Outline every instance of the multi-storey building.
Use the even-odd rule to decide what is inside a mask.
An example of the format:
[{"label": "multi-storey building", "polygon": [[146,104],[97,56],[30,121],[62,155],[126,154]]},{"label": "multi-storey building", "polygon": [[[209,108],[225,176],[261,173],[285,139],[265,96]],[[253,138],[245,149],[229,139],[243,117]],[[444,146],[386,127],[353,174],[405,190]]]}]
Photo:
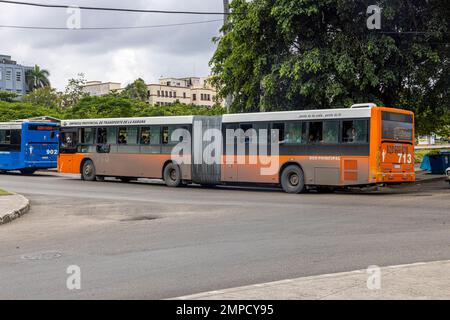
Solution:
[{"label": "multi-storey building", "polygon": [[148,88],[149,104],[163,106],[172,104],[178,102],[187,104],[191,104],[199,106],[211,107],[222,102],[217,99],[216,90],[208,83],[208,78],[194,77],[188,78],[166,78],[160,79],[159,84],[149,84]]},{"label": "multi-storey building", "polygon": [[19,96],[23,96],[27,91],[26,78],[26,72],[33,68],[31,67],[23,66],[12,60],[11,56],[5,55],[0,55],[0,90],[18,94]]}]

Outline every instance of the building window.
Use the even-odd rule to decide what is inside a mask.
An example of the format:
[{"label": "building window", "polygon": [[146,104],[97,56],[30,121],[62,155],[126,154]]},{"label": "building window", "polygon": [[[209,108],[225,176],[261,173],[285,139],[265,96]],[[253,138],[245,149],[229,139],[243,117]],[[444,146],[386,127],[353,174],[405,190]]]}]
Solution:
[{"label": "building window", "polygon": [[12,79],[12,71],[10,70],[6,70],[6,76],[5,74],[6,81],[11,81]]},{"label": "building window", "polygon": [[172,98],[172,91],[169,92],[169,97]]},{"label": "building window", "polygon": [[173,93],[173,97],[176,98],[177,98],[177,95],[175,90]]},{"label": "building window", "polygon": [[21,77],[22,79],[21,74],[21,73],[22,72],[18,71],[16,73],[16,80],[17,82],[21,82]]},{"label": "building window", "polygon": [[183,98],[186,98],[186,92],[183,92]]},{"label": "building window", "polygon": [[196,94],[193,94],[192,97],[193,97],[192,100],[195,101],[196,101]]},{"label": "building window", "polygon": [[157,92],[157,95],[159,98],[161,93],[159,89]]}]

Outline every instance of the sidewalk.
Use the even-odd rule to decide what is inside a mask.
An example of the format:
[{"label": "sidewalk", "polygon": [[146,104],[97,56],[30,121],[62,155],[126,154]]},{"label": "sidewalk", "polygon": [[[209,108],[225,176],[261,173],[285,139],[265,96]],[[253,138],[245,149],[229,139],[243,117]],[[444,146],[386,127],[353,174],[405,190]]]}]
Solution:
[{"label": "sidewalk", "polygon": [[9,195],[0,195],[0,225],[7,223],[19,217],[28,212],[30,205],[29,200],[22,196],[17,194],[13,194]]},{"label": "sidewalk", "polygon": [[[425,263],[419,263],[381,268],[380,289],[368,289],[368,280],[371,275],[365,270],[300,278],[254,285],[204,293],[176,298],[178,300],[217,300],[221,299],[228,300],[304,300],[365,299],[450,299],[450,260]],[[372,284],[377,282],[369,282]]]}]

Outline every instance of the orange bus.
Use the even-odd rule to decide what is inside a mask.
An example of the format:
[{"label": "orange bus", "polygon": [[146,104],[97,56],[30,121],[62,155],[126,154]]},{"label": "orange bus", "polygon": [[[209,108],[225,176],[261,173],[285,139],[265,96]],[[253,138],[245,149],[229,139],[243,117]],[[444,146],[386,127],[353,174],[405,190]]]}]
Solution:
[{"label": "orange bus", "polygon": [[[115,177],[125,182],[141,178],[162,179],[168,186],[175,187],[189,183],[205,185],[232,184],[261,184],[280,185],[287,193],[300,193],[308,189],[325,189],[411,182],[415,181],[414,164],[414,114],[410,111],[376,106],[372,104],[360,104],[344,109],[339,109],[233,114],[218,116],[197,116],[97,119],[65,120],[61,123],[61,138],[58,172],[81,174],[81,179],[89,181],[102,180],[106,177]],[[182,153],[183,159],[194,159],[186,162],[174,158],[174,150],[183,141],[189,148]],[[214,149],[211,155],[218,161],[212,162],[195,156]],[[188,133],[188,138],[174,135],[178,129]],[[269,132],[255,137],[254,132],[265,132]]]}]

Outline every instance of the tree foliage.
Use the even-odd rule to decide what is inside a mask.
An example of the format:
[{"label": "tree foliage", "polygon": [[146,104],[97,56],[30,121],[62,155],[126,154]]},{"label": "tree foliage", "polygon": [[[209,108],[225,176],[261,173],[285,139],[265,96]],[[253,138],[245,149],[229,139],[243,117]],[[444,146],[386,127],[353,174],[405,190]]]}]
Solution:
[{"label": "tree foliage", "polygon": [[0,101],[8,102],[12,102],[16,100],[17,99],[19,95],[13,92],[4,91],[0,90]]},{"label": "tree foliage", "polygon": [[122,93],[123,96],[132,99],[144,102],[148,100],[148,89],[146,84],[144,80],[140,78],[139,78],[132,83],[126,86],[126,87]]},{"label": "tree foliage", "polygon": [[98,97],[92,97],[88,96],[80,99],[75,106],[64,109],[56,108],[52,106],[37,105],[30,102],[0,102],[0,122],[42,116],[50,116],[62,119],[104,118],[127,117],[171,116],[184,115],[221,115],[225,110],[220,106],[212,108],[202,107],[193,105],[177,104],[166,106],[151,106],[143,102],[111,94],[106,96]]},{"label": "tree foliage", "polygon": [[36,89],[23,97],[22,101],[29,103],[33,105],[41,106],[53,109],[59,109],[61,106],[63,97],[61,93],[56,92],[56,90],[50,87],[46,86],[46,87]]},{"label": "tree foliage", "polygon": [[84,92],[83,88],[86,83],[86,81],[83,73],[79,73],[76,78],[69,79],[68,83],[62,96],[61,107],[62,109],[66,109],[74,107],[81,99],[88,96],[88,94]]},{"label": "tree foliage", "polygon": [[[233,96],[232,110],[239,112],[246,111],[308,109],[347,107],[354,103],[373,102],[383,105],[410,109],[416,111],[419,121],[418,132],[429,132],[443,126],[449,111],[450,66],[449,55],[450,48],[448,23],[450,14],[447,0],[381,0],[376,2],[382,9],[382,30],[368,30],[366,10],[374,1],[352,0],[333,1],[329,0],[234,0],[231,4],[232,14],[223,29],[224,35],[214,40],[219,44],[211,62],[213,73],[213,83],[220,88],[220,97]],[[431,114],[433,123],[426,124]]]},{"label": "tree foliage", "polygon": [[37,65],[35,65],[33,69],[27,71],[26,74],[26,81],[29,92],[30,91],[47,86],[50,86],[50,82],[48,78],[49,78],[50,74],[48,70],[44,69],[42,69]]}]

